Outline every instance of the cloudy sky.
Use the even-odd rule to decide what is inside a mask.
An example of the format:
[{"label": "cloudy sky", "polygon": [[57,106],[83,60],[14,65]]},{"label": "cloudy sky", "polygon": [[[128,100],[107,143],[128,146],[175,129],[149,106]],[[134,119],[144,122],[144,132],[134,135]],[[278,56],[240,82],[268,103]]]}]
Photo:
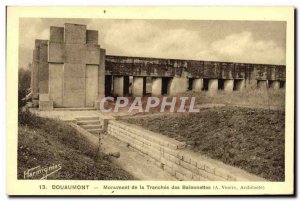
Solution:
[{"label": "cloudy sky", "polygon": [[285,64],[286,22],[229,21],[169,20],[126,20],[80,19],[41,19],[35,18],[29,19],[20,19],[19,56],[19,66],[25,68],[32,59],[32,52],[35,39],[49,39],[49,26],[63,26],[64,23],[69,23],[86,24],[88,29],[99,30],[99,43],[101,47],[106,49],[107,54],[115,55],[151,57],[182,59],[207,60],[240,62],[253,63],[280,64]]}]

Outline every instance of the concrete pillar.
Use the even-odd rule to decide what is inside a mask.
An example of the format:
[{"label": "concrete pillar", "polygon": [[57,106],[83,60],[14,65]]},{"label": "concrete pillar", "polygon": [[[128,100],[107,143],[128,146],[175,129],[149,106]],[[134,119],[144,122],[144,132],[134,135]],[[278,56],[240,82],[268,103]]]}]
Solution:
[{"label": "concrete pillar", "polygon": [[[100,49],[100,63],[98,73],[98,99],[101,100],[105,95],[105,56],[106,52],[105,49]],[[97,35],[98,37],[98,34]]]},{"label": "concrete pillar", "polygon": [[200,92],[202,90],[203,86],[203,79],[194,79],[193,82],[192,87],[192,91],[195,92]]},{"label": "concrete pillar", "polygon": [[38,99],[38,91],[39,81],[38,64],[39,64],[38,57],[38,51],[39,50],[35,49],[33,51],[33,58],[31,74],[31,84],[32,98],[34,99]]},{"label": "concrete pillar", "polygon": [[144,81],[144,77],[133,77],[132,91],[132,95],[135,97],[142,97],[143,95]]},{"label": "concrete pillar", "polygon": [[267,89],[267,80],[258,80],[257,83],[257,88],[259,89],[263,89],[261,90]]},{"label": "concrete pillar", "polygon": [[218,79],[209,79],[208,82],[208,90],[210,93],[214,93],[218,91]]},{"label": "concrete pillar", "polygon": [[99,85],[95,83],[98,83],[98,74],[99,66],[97,65],[86,65],[86,102],[85,106],[88,107],[94,107],[95,105],[95,101],[97,100],[98,96],[98,91],[99,93],[98,87]]},{"label": "concrete pillar", "polygon": [[226,79],[228,80],[224,80],[224,91],[227,92],[232,92],[234,87],[234,80],[232,79]]},{"label": "concrete pillar", "polygon": [[63,105],[63,64],[59,64],[51,63],[49,65],[49,94],[50,100],[53,100],[54,107],[62,107]]},{"label": "concrete pillar", "polygon": [[113,79],[113,94],[116,96],[123,96],[124,94],[124,77],[122,76],[114,76]]},{"label": "concrete pillar", "polygon": [[48,93],[49,72],[48,55],[48,43],[46,40],[42,40],[38,43],[40,43],[39,54],[39,93]]},{"label": "concrete pillar", "polygon": [[236,91],[240,91],[244,89],[245,87],[245,80],[243,79],[238,79],[234,80],[235,82],[235,89]]},{"label": "concrete pillar", "polygon": [[280,88],[280,81],[274,81],[276,80],[272,81],[270,84],[270,88],[272,89],[277,90]]},{"label": "concrete pillar", "polygon": [[153,78],[152,81],[152,96],[161,96],[162,94],[162,78]]},{"label": "concrete pillar", "polygon": [[177,95],[175,94],[186,92],[188,88],[188,80],[187,78],[175,77],[169,82],[168,89],[169,95]]}]

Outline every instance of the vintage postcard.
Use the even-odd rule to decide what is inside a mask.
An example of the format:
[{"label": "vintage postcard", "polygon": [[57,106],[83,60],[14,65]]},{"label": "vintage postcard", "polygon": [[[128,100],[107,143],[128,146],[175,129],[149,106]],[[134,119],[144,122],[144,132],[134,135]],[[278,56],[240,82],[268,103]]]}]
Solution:
[{"label": "vintage postcard", "polygon": [[7,134],[7,195],[159,195],[163,196],[190,195],[294,195],[294,7],[7,7]]}]

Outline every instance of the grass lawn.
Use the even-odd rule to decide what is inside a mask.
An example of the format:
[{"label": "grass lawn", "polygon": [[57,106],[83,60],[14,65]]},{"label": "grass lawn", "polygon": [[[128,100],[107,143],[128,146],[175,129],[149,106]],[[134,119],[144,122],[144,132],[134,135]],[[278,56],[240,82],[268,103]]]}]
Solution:
[{"label": "grass lawn", "polygon": [[24,171],[37,166],[46,167],[53,165],[61,164],[62,169],[47,178],[50,179],[79,180],[129,180],[134,178],[131,175],[120,168],[116,165],[110,162],[108,157],[99,151],[97,147],[93,147],[74,128],[63,122],[56,120],[39,117],[28,112],[19,112],[18,137],[18,179],[24,179]]},{"label": "grass lawn", "polygon": [[262,109],[254,109],[234,107],[224,107],[220,108],[201,109],[199,113],[189,114],[179,114],[143,117],[121,120],[131,123],[139,125],[152,131],[157,132],[187,143],[192,150],[199,152],[209,157],[222,161],[227,164],[235,166],[272,181],[284,181],[284,166],[285,140],[284,136],[285,132],[285,115],[284,111],[277,111]]}]

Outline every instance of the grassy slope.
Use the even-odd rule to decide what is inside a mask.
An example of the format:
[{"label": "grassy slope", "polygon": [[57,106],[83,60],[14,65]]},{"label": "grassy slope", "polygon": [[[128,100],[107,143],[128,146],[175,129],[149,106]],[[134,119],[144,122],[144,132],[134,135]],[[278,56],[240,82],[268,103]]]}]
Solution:
[{"label": "grassy slope", "polygon": [[43,167],[55,164],[61,164],[63,169],[48,178],[49,179],[62,179],[95,180],[121,180],[134,179],[131,175],[110,162],[104,154],[98,152],[98,148],[90,146],[90,145],[74,128],[59,121],[38,117],[28,112],[20,112],[19,117],[18,146],[18,178],[23,179],[24,171],[39,165]]},{"label": "grassy slope", "polygon": [[284,136],[285,122],[285,115],[283,111],[270,111],[262,109],[253,109],[230,107],[223,108],[214,108],[202,110],[196,114],[166,115],[159,117],[151,117],[128,119],[124,119],[124,121],[142,126],[155,132],[159,132],[163,134],[181,141],[185,141],[192,149],[212,158],[220,160],[228,164],[233,165],[270,180],[277,181],[284,181],[284,148],[285,140]]}]

